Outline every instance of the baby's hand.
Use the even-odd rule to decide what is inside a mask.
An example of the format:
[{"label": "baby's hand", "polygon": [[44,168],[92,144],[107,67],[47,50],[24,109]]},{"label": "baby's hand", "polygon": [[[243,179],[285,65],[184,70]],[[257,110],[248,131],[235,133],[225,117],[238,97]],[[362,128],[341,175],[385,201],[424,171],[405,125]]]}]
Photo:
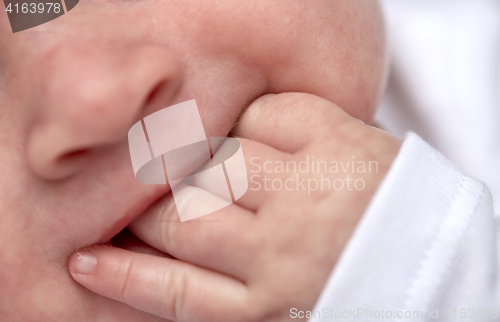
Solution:
[{"label": "baby's hand", "polygon": [[[340,255],[363,213],[398,152],[401,144],[399,140],[348,115],[331,102],[308,94],[291,93],[263,96],[251,105],[241,118],[233,133],[240,139],[249,177],[249,191],[234,204],[196,220],[180,223],[171,195],[163,199],[134,221],[129,228],[135,235],[152,246],[178,259],[172,259],[137,253],[114,247],[90,247],[71,257],[69,262],[70,272],[75,280],[94,292],[126,303],[136,308],[176,321],[279,321],[291,319],[290,312],[292,308],[304,311],[312,309]],[[192,197],[187,203],[194,202],[188,206],[197,207]],[[77,272],[80,263],[83,272]]]}]

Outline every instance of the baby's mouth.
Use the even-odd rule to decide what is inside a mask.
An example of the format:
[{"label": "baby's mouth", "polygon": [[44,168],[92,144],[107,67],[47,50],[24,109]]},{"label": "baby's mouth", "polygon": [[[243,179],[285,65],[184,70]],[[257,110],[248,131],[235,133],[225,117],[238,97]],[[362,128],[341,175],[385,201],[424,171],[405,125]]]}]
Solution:
[{"label": "baby's mouth", "polygon": [[174,258],[170,255],[160,251],[146,243],[141,240],[133,234],[126,228],[125,228],[111,239],[111,242],[113,246],[135,252],[158,256],[163,257]]},{"label": "baby's mouth", "polygon": [[[166,257],[172,257],[160,251],[145,243],[134,235],[126,228],[135,218],[139,216],[156,202],[171,193],[171,188],[168,182],[171,178],[178,182],[178,178],[186,176],[195,171],[201,166],[212,159],[212,155],[216,152],[221,144],[216,145],[210,144],[210,138],[204,137],[204,141],[197,141],[194,143],[178,148],[172,152],[175,157],[175,168],[169,161],[168,153],[160,157],[163,163],[161,176],[166,185],[158,185],[159,189],[153,195],[139,203],[136,207],[118,221],[113,224],[113,228],[101,239],[101,244],[110,241],[114,246],[136,252],[149,254]],[[150,155],[152,160],[148,164],[142,161],[137,163],[135,174],[138,181],[146,184],[153,183],[147,180],[140,180],[141,170],[154,160],[151,138],[151,133],[159,134],[155,132],[146,132],[151,128],[146,126],[147,121],[142,123],[137,122],[138,133],[145,135],[145,141],[149,147],[148,151],[144,150],[146,154]],[[167,139],[173,141],[177,140],[175,128],[166,127],[159,137],[163,140]],[[205,136],[201,120],[194,122],[200,117],[196,109],[196,113],[189,114],[191,123],[198,124],[203,134]],[[147,117],[153,117],[157,112]],[[206,145],[206,148],[201,148],[202,145]],[[174,118],[179,115],[174,114]],[[151,177],[144,176],[146,179]]]}]

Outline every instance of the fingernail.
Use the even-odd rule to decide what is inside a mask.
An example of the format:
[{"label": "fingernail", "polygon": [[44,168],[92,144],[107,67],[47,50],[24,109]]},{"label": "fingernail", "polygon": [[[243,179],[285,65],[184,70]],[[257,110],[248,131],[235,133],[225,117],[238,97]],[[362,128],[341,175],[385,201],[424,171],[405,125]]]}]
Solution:
[{"label": "fingernail", "polygon": [[74,266],[76,273],[80,274],[84,274],[87,275],[93,273],[96,267],[97,263],[97,258],[95,254],[91,251],[89,250],[85,250],[81,251],[76,254],[76,258]]}]

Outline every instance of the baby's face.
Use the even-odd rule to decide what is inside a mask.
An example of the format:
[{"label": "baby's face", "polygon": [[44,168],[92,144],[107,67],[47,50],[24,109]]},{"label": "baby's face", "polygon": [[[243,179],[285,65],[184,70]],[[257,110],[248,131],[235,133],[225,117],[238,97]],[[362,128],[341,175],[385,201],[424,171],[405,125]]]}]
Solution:
[{"label": "baby's face", "polygon": [[75,9],[54,21],[12,35],[5,10],[0,13],[0,233],[0,316],[9,321],[143,321],[155,318],[93,294],[75,283],[67,272],[66,263],[71,252],[86,245],[106,242],[125,227],[149,205],[169,191],[169,187],[141,184],[135,180],[128,150],[127,133],[130,126],[146,115],[179,102],[196,99],[207,136],[223,136],[228,134],[241,111],[254,99],[266,93],[296,91],[311,93],[331,100],[353,116],[369,122],[373,115],[383,83],[385,68],[383,25],[377,3],[372,0],[313,0],[206,1],[192,0],[81,0]]}]

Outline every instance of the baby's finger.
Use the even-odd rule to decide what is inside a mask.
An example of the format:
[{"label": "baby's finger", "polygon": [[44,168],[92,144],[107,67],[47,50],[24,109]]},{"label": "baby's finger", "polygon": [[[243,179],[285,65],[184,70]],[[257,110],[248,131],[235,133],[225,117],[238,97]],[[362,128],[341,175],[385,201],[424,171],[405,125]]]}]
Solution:
[{"label": "baby's finger", "polygon": [[207,204],[217,197],[201,189],[194,187],[185,187],[180,197],[185,199],[174,201],[173,195],[168,195],[150,208],[130,224],[128,228],[132,233],[145,242],[159,250],[172,255],[176,258],[198,265],[219,271],[243,279],[247,276],[246,271],[250,268],[254,255],[252,239],[255,228],[255,217],[253,213],[234,204],[230,204],[223,208],[202,217],[181,223],[177,207],[188,208],[197,208]]},{"label": "baby's finger", "polygon": [[235,203],[249,210],[256,212],[269,196],[274,192],[284,189],[281,183],[287,181],[285,170],[289,161],[293,158],[291,155],[264,144],[258,142],[240,138],[239,140],[241,144],[246,166],[248,185],[248,189],[244,195],[239,199],[235,201]]},{"label": "baby's finger", "polygon": [[175,321],[242,321],[248,310],[248,296],[246,286],[235,279],[178,260],[137,253],[113,247],[95,246],[73,254],[70,258],[68,264],[71,275],[77,282],[92,291],[103,296],[125,303],[135,308]]},{"label": "baby's finger", "polygon": [[313,140],[326,135],[331,135],[331,130],[351,118],[337,106],[329,101],[311,94],[299,93],[283,93],[281,94],[267,94],[253,102],[240,118],[232,132],[235,136],[245,138],[266,144],[284,152],[295,153]]}]

